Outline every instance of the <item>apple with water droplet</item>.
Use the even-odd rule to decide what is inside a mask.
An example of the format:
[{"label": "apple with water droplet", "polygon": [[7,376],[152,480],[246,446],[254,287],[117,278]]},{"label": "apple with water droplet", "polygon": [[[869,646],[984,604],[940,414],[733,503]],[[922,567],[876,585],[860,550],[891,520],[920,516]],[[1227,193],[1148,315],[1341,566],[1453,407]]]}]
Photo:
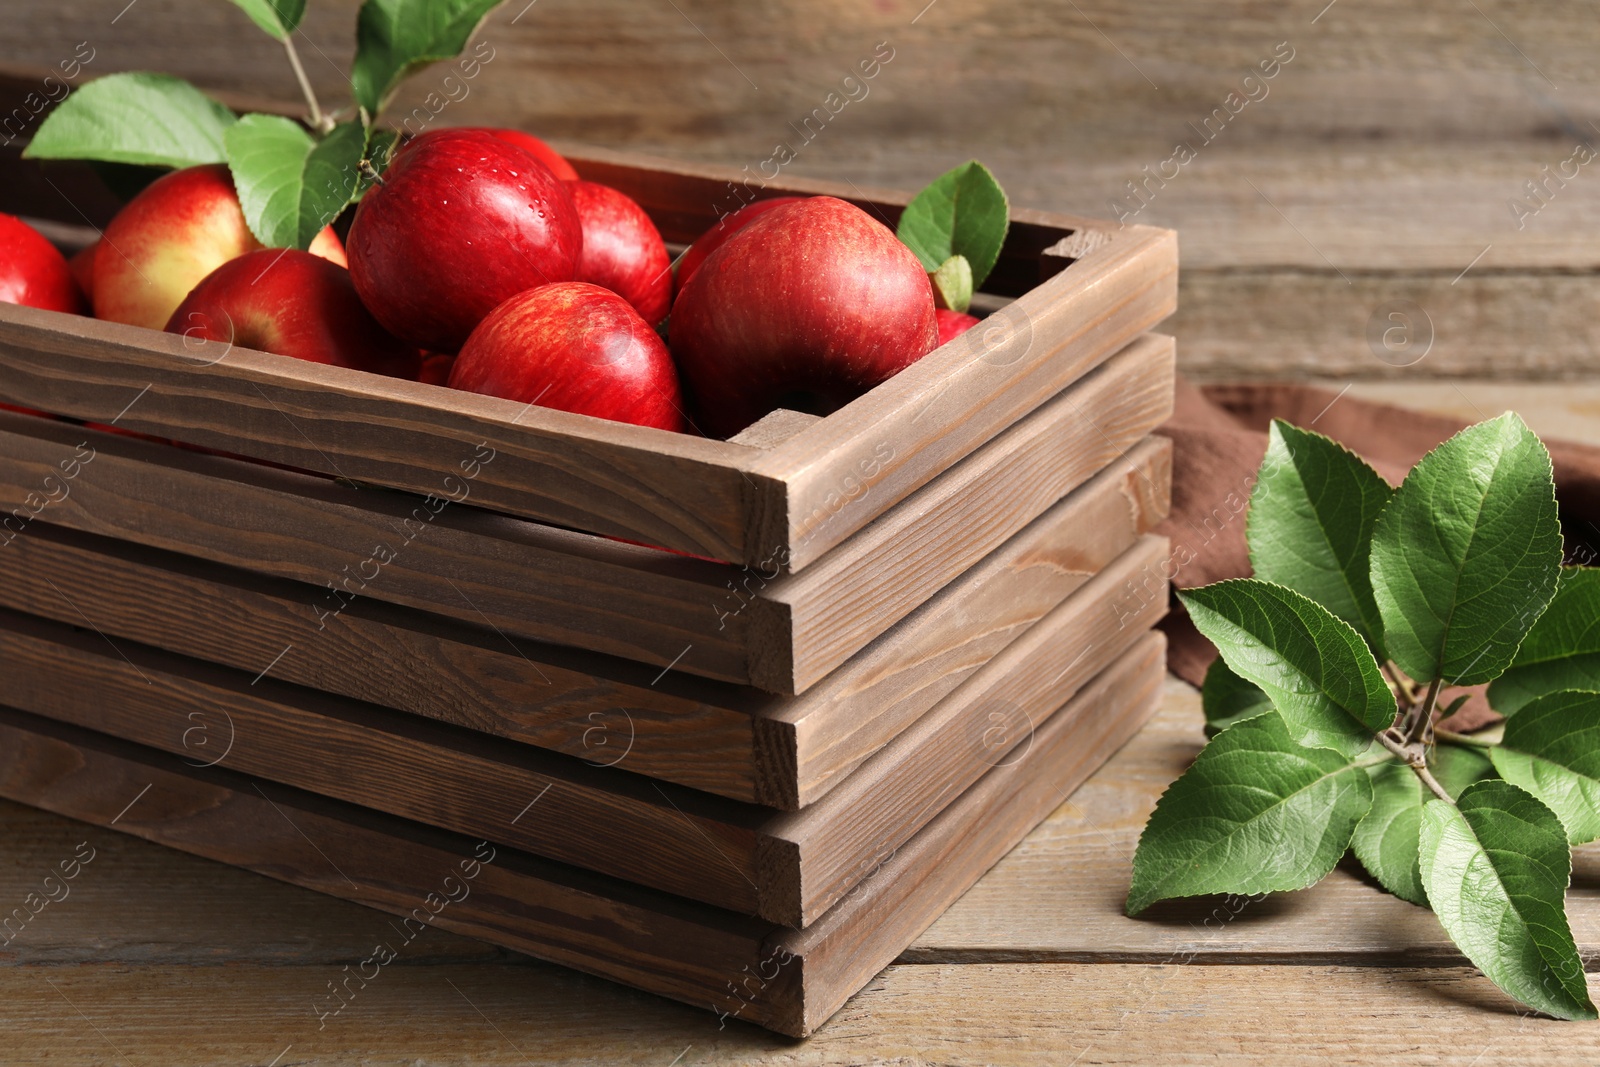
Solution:
[{"label": "apple with water droplet", "polygon": [[484,130],[430,131],[401,147],[380,181],[364,194],[350,229],[348,243],[351,277],[363,302],[389,331],[417,347],[444,354],[457,351],[481,320],[500,303],[523,290],[574,279],[582,248],[582,229],[572,200],[563,183],[525,152]]},{"label": "apple with water droplet", "polygon": [[474,331],[457,356],[448,384],[455,388],[590,416],[677,431],[686,430],[680,383],[671,356],[655,331],[619,294],[589,283],[568,282],[537,288],[514,296],[495,309]]}]

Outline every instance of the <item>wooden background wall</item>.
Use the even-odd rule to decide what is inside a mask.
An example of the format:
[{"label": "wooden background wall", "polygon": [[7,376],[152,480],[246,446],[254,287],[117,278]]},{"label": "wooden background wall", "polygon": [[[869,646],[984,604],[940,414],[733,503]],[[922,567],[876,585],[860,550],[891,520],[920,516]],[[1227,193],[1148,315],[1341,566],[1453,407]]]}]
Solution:
[{"label": "wooden background wall", "polygon": [[[855,66],[885,41],[894,59],[800,151],[789,172],[911,188],[970,155],[990,163],[1019,204],[1113,217],[1113,199],[1188,142],[1195,154],[1136,217],[1181,230],[1185,268],[1177,332],[1183,365],[1197,377],[1599,376],[1600,158],[1546,194],[1549,201],[1519,221],[1510,203],[1590,140],[1600,140],[1600,23],[1593,5],[1572,0],[1043,0],[1003,3],[991,0],[508,0],[481,33],[494,56],[438,123],[513,123],[550,137],[754,168]],[[87,40],[95,53],[84,75],[131,69],[172,70],[227,98],[297,99],[284,55],[225,0],[7,0],[0,45],[0,73],[40,76]],[[323,101],[344,99],[357,0],[311,0],[299,45]],[[1423,308],[1435,338],[1425,359],[1399,370],[1376,357],[1368,331],[1403,300]],[[1195,130],[1259,62],[1292,48],[1294,58],[1208,144]],[[415,79],[402,106],[417,106],[443,75],[438,68]],[[1428,328],[1413,312],[1414,353]]]}]

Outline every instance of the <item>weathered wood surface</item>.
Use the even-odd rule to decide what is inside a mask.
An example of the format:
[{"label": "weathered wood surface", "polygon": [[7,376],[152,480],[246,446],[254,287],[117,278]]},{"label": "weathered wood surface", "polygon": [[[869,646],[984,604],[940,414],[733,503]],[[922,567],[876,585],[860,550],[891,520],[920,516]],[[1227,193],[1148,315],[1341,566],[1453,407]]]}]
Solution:
[{"label": "weathered wood surface", "polygon": [[[467,452],[427,498],[372,489],[0,411],[0,495],[23,507],[0,534],[8,538],[32,517],[326,588],[309,603],[320,619],[339,614],[352,599],[368,596],[531,637],[789,694],[815,683],[1076,485],[1119,456],[1164,419],[1171,405],[1172,341],[1158,336],[1138,340],[996,439],[840,545],[838,564],[778,586],[778,561],[754,569],[726,566],[480,511],[473,487],[500,458]],[[880,496],[885,490],[863,469],[835,491],[848,501]],[[997,504],[984,522],[960,521],[991,497]],[[887,443],[875,460],[886,470],[899,453]],[[124,404],[150,404],[134,390]]]},{"label": "weathered wood surface", "polygon": [[[311,1006],[379,943],[397,940],[392,921],[363,908],[42,812],[0,801],[11,862],[0,866],[0,901],[17,904],[85,840],[97,851],[63,902],[50,904],[0,955],[0,1011],[12,1054],[69,1064],[271,1062],[344,1065],[420,1056],[474,1064],[662,1062],[717,1064],[1053,1064],[1083,1062],[1371,1063],[1399,1043],[1427,1049],[1430,1062],[1467,1066],[1498,1060],[1543,1064],[1589,1064],[1600,1052],[1591,1028],[1522,1014],[1483,978],[1434,946],[1426,915],[1337,870],[1329,882],[1350,883],[1337,910],[1320,890],[1250,906],[1225,925],[1214,918],[1215,900],[1141,923],[1119,917],[1127,863],[1100,835],[1132,847],[1123,819],[1094,819],[1102,806],[1148,808],[1167,779],[1198,748],[1200,720],[1193,689],[1171,679],[1158,717],[811,1039],[800,1046],[736,1021],[721,1029],[715,1016],[558,967],[512,958],[435,926],[406,946],[402,955],[321,1030]],[[1600,870],[1585,850],[1570,908],[1583,952],[1600,951]],[[1045,943],[1077,924],[1088,924],[1096,951],[1075,957],[1028,953],[1035,931]],[[1094,876],[1099,895],[1050,890],[1040,872],[1059,884]],[[141,777],[98,814],[104,822],[151,779]],[[309,863],[313,848],[272,814]],[[1253,955],[1235,954],[1246,935],[1257,943]],[[1156,936],[1128,944],[1147,926]],[[1304,909],[1274,906],[1298,897]]]},{"label": "weathered wood surface", "polygon": [[[1593,1028],[1510,1012],[1488,980],[1467,968],[1314,967],[968,964],[889,967],[813,1038],[800,1044],[734,1021],[719,1031],[715,1016],[548,964],[478,963],[395,966],[320,1032],[308,1003],[342,973],[333,962],[297,967],[243,963],[229,967],[110,964],[93,967],[16,968],[1,978],[8,995],[0,1016],[8,1025],[8,1052],[67,1067],[94,1067],[109,1063],[188,1065],[239,1062],[347,1067],[416,1062],[508,1067],[555,1063],[591,1067],[630,1063],[724,1067],[771,1064],[787,1067],[1061,1067],[1068,1064],[1245,1064],[1266,1066],[1383,1063],[1400,1049],[1443,1067],[1475,1067],[1508,1061],[1535,1067],[1585,1067],[1600,1056],[1600,1037]],[[373,941],[392,935],[380,916],[367,919]],[[209,871],[216,866],[179,856],[186,869]]]},{"label": "weathered wood surface", "polygon": [[[782,930],[509,852],[280,788],[278,800],[233,772],[167,769],[162,755],[0,708],[0,793],[251,869],[399,914],[401,950],[425,927],[436,925],[481,936],[701,1006],[799,1036],[815,1030],[1054,805],[1136,730],[1157,703],[1165,642],[1152,633],[1040,726],[1023,758],[996,765],[913,839],[881,858],[862,887],[806,932]],[[356,979],[314,1012],[322,1029],[399,954],[387,944],[387,958],[367,956]],[[60,868],[70,883],[97,857],[86,843],[73,866]],[[28,935],[29,915],[7,930],[7,945]],[[315,838],[340,857],[334,861]]]},{"label": "weathered wood surface", "polygon": [[512,638],[489,627],[460,624],[370,600],[358,600],[335,616],[317,616],[318,589],[37,522],[0,549],[0,605],[243,671],[382,705],[740,800],[791,809],[814,800],[1085,582],[1108,567],[1120,575],[1118,557],[1167,514],[1171,444],[1155,437],[1136,445],[806,693],[785,698],[624,661]]},{"label": "weathered wood surface", "polygon": [[1115,602],[1132,576],[1159,568],[1165,542],[1148,536],[1115,568],[1089,582],[1083,597],[1063,603],[941,701],[916,725],[846,778],[847,797],[784,815],[416,718],[220,668],[15,613],[0,613],[0,665],[10,680],[6,700],[22,710],[162,750],[197,765],[213,764],[512,847],[736,911],[795,926],[808,925],[942,810],[951,798],[1031,739],[1032,729],[1153,625],[1160,614],[1150,610],[1115,628]]},{"label": "weathered wood surface", "polygon": [[[1572,376],[1600,372],[1600,326],[1581,310],[1594,302],[1592,271],[1600,264],[1600,186],[1591,163],[1555,181],[1600,110],[1594,21],[1579,0],[1469,5],[1447,0],[1391,5],[1345,0],[1263,6],[1235,0],[1197,5],[1176,0],[1049,0],[1027,5],[910,0],[825,9],[778,3],[663,5],[542,2],[506,5],[481,37],[494,56],[470,82],[445,84],[437,67],[403,92],[397,118],[420,112],[431,124],[509,123],[570,140],[758,171],[780,142],[798,150],[781,172],[908,189],[972,155],[994,167],[1016,203],[1100,218],[1139,207],[1126,184],[1160,172],[1181,141],[1197,152],[1166,184],[1152,183],[1134,222],[1176,227],[1183,237],[1184,270],[1176,319],[1186,370],[1211,376]],[[174,69],[210,88],[297,103],[296,85],[280,51],[235,10],[178,0],[143,0],[114,26],[91,0],[16,5],[0,64],[43,74],[90,36],[97,55],[85,70]],[[1434,356],[1401,373],[1372,358],[1364,333],[1373,311],[1399,298],[1427,307],[1440,335]],[[301,43],[310,76],[327,99],[344,99],[356,0],[336,0],[308,13]],[[1218,134],[1196,131],[1283,41],[1295,55]],[[818,132],[796,129],[853,70],[883,41],[894,54]],[[1510,204],[1540,205],[1526,193],[1526,182],[1547,182],[1538,214],[1519,221]],[[1458,285],[1451,281],[1489,248]]]}]

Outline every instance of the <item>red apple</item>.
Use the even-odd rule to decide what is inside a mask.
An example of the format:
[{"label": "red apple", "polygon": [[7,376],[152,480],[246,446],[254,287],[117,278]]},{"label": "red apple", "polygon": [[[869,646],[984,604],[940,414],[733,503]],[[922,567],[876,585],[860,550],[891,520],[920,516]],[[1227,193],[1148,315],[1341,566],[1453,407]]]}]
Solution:
[{"label": "red apple", "polygon": [[707,432],[729,437],[778,407],[826,415],[920,359],[937,345],[938,333],[931,283],[917,257],[887,228],[859,208],[832,197],[815,197],[773,209],[734,234],[700,266],[673,306],[670,346]]},{"label": "red apple", "polygon": [[518,294],[494,309],[462,347],[449,380],[450,387],[596,417],[677,431],[686,430],[679,379],[669,353],[652,327],[619,295],[590,283],[570,282],[541,287]]},{"label": "red apple", "polygon": [[[219,163],[183,169],[163,176],[142,191],[115,216],[103,234],[100,251],[93,255],[93,301],[95,317],[162,330],[175,308],[200,281],[225,262],[263,247],[247,227],[227,166]],[[344,253],[331,229],[325,229],[311,245],[311,252],[342,264]]]},{"label": "red apple", "polygon": [[774,208],[801,201],[806,197],[782,196],[753,202],[721,218],[717,224],[694,242],[678,261],[676,288],[680,293],[707,257],[743,227]]},{"label": "red apple", "polygon": [[582,229],[567,189],[542,163],[530,166],[528,153],[481,130],[440,130],[421,135],[400,150],[378,184],[364,195],[349,234],[350,270],[363,302],[391,332],[423,349],[455,353],[484,316],[505,300],[526,289],[574,279],[582,248]]},{"label": "red apple", "polygon": [[578,181],[579,175],[566,159],[538,137],[519,130],[498,128],[484,128],[485,132],[508,143],[515,145],[532,155],[541,162],[559,179],[565,181]]},{"label": "red apple", "polygon": [[313,362],[363,370],[415,380],[420,366],[419,352],[387,333],[360,302],[346,269],[305,251],[265,248],[228,261],[202,280],[177,308],[166,325],[166,331],[202,340],[223,342]]},{"label": "red apple", "polygon": [[980,322],[976,316],[943,308],[935,308],[938,328],[938,345],[944,345]]},{"label": "red apple", "polygon": [[65,258],[43,235],[13,215],[0,214],[0,301],[49,310],[81,314],[85,312],[85,303]]},{"label": "red apple", "polygon": [[671,259],[655,225],[637,203],[619,191],[603,185],[575,180],[567,185],[582,224],[583,248],[576,279],[604,287],[626,298],[652,327],[660,324],[670,311],[672,288]]}]

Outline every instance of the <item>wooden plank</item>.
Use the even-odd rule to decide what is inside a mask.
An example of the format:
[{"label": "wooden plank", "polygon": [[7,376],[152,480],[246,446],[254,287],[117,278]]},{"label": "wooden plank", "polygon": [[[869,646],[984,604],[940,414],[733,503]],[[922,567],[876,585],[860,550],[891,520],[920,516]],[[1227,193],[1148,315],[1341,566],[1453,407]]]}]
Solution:
[{"label": "wooden plank", "polygon": [[[751,673],[762,687],[804,692],[834,663],[862,648],[889,621],[904,617],[982,556],[979,550],[1011,535],[1153,430],[1171,415],[1174,384],[1174,355],[1172,339],[1153,335],[1141,338],[876,521],[799,573],[781,577],[762,590],[762,603],[778,606],[782,612],[761,611],[755,618],[756,659]],[[864,478],[841,493],[872,493]]]},{"label": "wooden plank", "polygon": [[[443,496],[459,492],[463,464],[477,459],[470,489],[476,503],[536,519],[721,559],[739,559],[745,497],[764,481],[746,469],[757,451],[734,445],[216,344],[203,349],[176,335],[7,304],[0,309],[0,402],[59,413],[339,477]],[[480,443],[493,453],[484,463]]]},{"label": "wooden plank", "polygon": [[[783,556],[796,571],[817,559],[891,504],[898,502],[1011,423],[1172,313],[1176,304],[1177,238],[1171,231],[1130,226],[1087,258],[1076,262],[986,320],[983,329],[970,330],[849,405],[754,461],[750,472],[786,486],[786,511],[766,513],[755,542],[787,549]],[[866,490],[851,497],[842,490],[857,479]]]},{"label": "wooden plank", "polygon": [[[1181,287],[1182,310],[1168,326],[1184,339],[1184,372],[1197,380],[1337,378],[1337,387],[1362,378],[1396,386],[1415,379],[1494,378],[1531,380],[1593,377],[1600,348],[1600,324],[1581,310],[1592,291],[1590,271],[1502,272],[1480,266],[1456,280],[1467,264],[1464,260],[1454,273],[1400,273],[1344,269],[1345,279],[1333,272],[1245,269],[1223,272],[1186,272]],[[1375,351],[1367,331],[1376,320],[1380,339],[1389,313],[1407,303],[1423,308],[1425,319],[1409,310],[1414,346],[1407,354],[1388,355],[1380,340]],[[1388,360],[1411,360],[1417,361],[1394,367]],[[1433,343],[1420,355],[1430,334]]]},{"label": "wooden plank", "polygon": [[[47,521],[329,588],[312,600],[324,621],[359,593],[546,642],[564,644],[783,693],[801,691],[843,663],[905,614],[1162,421],[1171,405],[1171,341],[1152,339],[1137,343],[996,440],[840,547],[839,562],[800,583],[774,583],[779,567],[733,568],[486,513],[469,504],[477,482],[465,472],[494,466],[469,460],[427,500],[345,486],[325,479],[0,412],[0,455],[13,461],[0,476],[0,497],[24,505],[0,534],[5,538],[49,500]],[[59,467],[87,440],[94,462],[73,462],[70,485],[61,487]]]},{"label": "wooden plank", "polygon": [[[0,969],[0,987],[13,1025],[7,1045],[18,1061],[86,1065],[119,1062],[197,1067],[223,1062],[267,1063],[281,1051],[309,1067],[354,1067],[373,1062],[466,1062],[478,1067],[516,1067],[552,1063],[582,1067],[669,1062],[675,1054],[697,1067],[811,1067],[1003,1064],[1007,1067],[1056,1067],[1073,1062],[1114,1065],[1203,1064],[1223,1061],[1248,1067],[1316,1067],[1381,1063],[1399,1047],[1425,1049],[1429,1065],[1469,1067],[1508,1061],[1535,1067],[1588,1067],[1600,1054],[1596,1030],[1517,1011],[1475,969],[1459,968],[1086,965],[896,965],[887,969],[804,1044],[731,1021],[724,1030],[707,1013],[546,964],[521,962],[392,967],[321,1031],[306,1002],[341,972],[338,965],[194,967],[186,965]],[[374,923],[373,941],[395,938],[383,923]]]},{"label": "wooden plank", "polygon": [[950,699],[940,703],[815,804],[765,823],[758,848],[763,859],[763,916],[794,926],[806,926],[857,885],[861,870],[900,846],[914,830],[992,766],[1012,766],[1028,758],[1041,717],[1066,701],[1088,675],[1096,674],[1124,655],[1166,611],[1165,579],[1152,588],[1154,609],[1123,614],[1118,610],[1125,586],[1144,573],[1158,576],[1169,546],[1164,538],[1147,537],[1125,558],[1128,565],[1096,576],[1082,594],[1105,593],[1101,611],[1071,612],[1065,604],[1013,642]]},{"label": "wooden plank", "polygon": [[[1079,493],[1093,493],[1093,518],[1080,528],[1089,531],[1059,545],[1025,544],[1026,530],[972,573],[975,582],[946,588],[886,636],[887,643],[852,660],[858,671],[833,675],[772,716],[785,728],[783,754],[793,752],[800,792],[779,806],[802,806],[817,800],[871,753],[886,744],[928,707],[936,694],[948,691],[1053,607],[1052,598],[1067,594],[1103,570],[1114,568],[1114,546],[1130,542],[1166,514],[1170,481],[1170,443],[1151,438],[1056,507],[1072,506]],[[932,678],[894,665],[888,651],[900,644],[933,649],[940,669]],[[930,644],[924,636],[937,630],[960,636],[958,640]]]},{"label": "wooden plank", "polygon": [[156,753],[10,710],[0,710],[0,791],[6,796],[353,900],[550,959],[797,1036],[813,1031],[1043,815],[1139,726],[1155,702],[1163,652],[1160,635],[1151,635],[1042,726],[1026,759],[993,769],[909,844],[887,859],[863,888],[805,933],[784,931],[488,845],[275,786],[271,795],[232,772],[178,767]]},{"label": "wooden plank", "polygon": [[448,504],[448,496],[429,499],[338,484],[331,480],[0,411],[0,499],[15,503],[5,528],[9,536],[37,512],[45,521],[311,584],[319,589],[311,608],[320,615],[336,614],[357,596],[369,596],[546,641],[573,645],[664,666],[681,657],[679,666],[707,676],[744,682],[743,618],[734,618],[720,632],[701,622],[726,570],[710,564]]},{"label": "wooden plank", "polygon": [[[17,708],[173,753],[195,763],[211,763],[518,848],[739,912],[801,926],[871,872],[872,857],[903,843],[995,760],[985,746],[982,719],[995,705],[994,686],[1008,682],[1006,705],[1019,723],[1039,721],[1109,661],[1110,641],[1080,653],[1076,642],[1104,627],[1112,612],[1105,598],[1125,581],[1120,572],[1101,582],[1083,604],[1065,604],[1031,630],[1025,657],[997,658],[934,708],[941,723],[971,723],[972,745],[935,745],[928,739],[880,752],[859,771],[879,786],[849,806],[813,807],[793,818],[537,750],[272,681],[246,681],[240,674],[25,616],[0,612],[0,662],[18,678],[6,697]],[[1149,537],[1127,561],[1127,570],[1151,567],[1162,549],[1159,539]],[[1149,612],[1119,638],[1123,647],[1156,620]],[[835,822],[851,824],[850,833],[824,827]],[[902,780],[921,788],[896,793]]]},{"label": "wooden plank", "polygon": [[[1104,245],[1043,282],[1041,253],[1089,221],[1019,212],[995,284],[1022,296],[979,331],[946,344],[856,402],[766,451],[771,470],[758,469],[762,449],[643,428],[217,345],[200,345],[185,338],[11,305],[0,306],[0,401],[124,428],[343,478],[428,494],[455,471],[440,455],[467,462],[480,447],[495,457],[474,473],[475,502],[511,514],[717,559],[797,570],[926,483],[1171,312],[1176,293],[1175,235],[1143,226],[1116,231]],[[606,165],[622,186],[661,186],[707,206],[735,174],[613,157]],[[816,513],[885,448],[892,457],[864,492],[823,516]],[[881,214],[899,210],[893,201],[872,207]]]},{"label": "wooden plank", "polygon": [[790,809],[810,802],[1096,573],[1166,516],[1171,445],[1157,438],[1134,447],[1123,461],[1091,479],[806,694],[785,698],[696,679],[619,659],[539,644],[370,600],[359,600],[333,618],[317,618],[313,588],[37,522],[0,549],[0,605],[207,661],[377,704],[741,800]]}]

